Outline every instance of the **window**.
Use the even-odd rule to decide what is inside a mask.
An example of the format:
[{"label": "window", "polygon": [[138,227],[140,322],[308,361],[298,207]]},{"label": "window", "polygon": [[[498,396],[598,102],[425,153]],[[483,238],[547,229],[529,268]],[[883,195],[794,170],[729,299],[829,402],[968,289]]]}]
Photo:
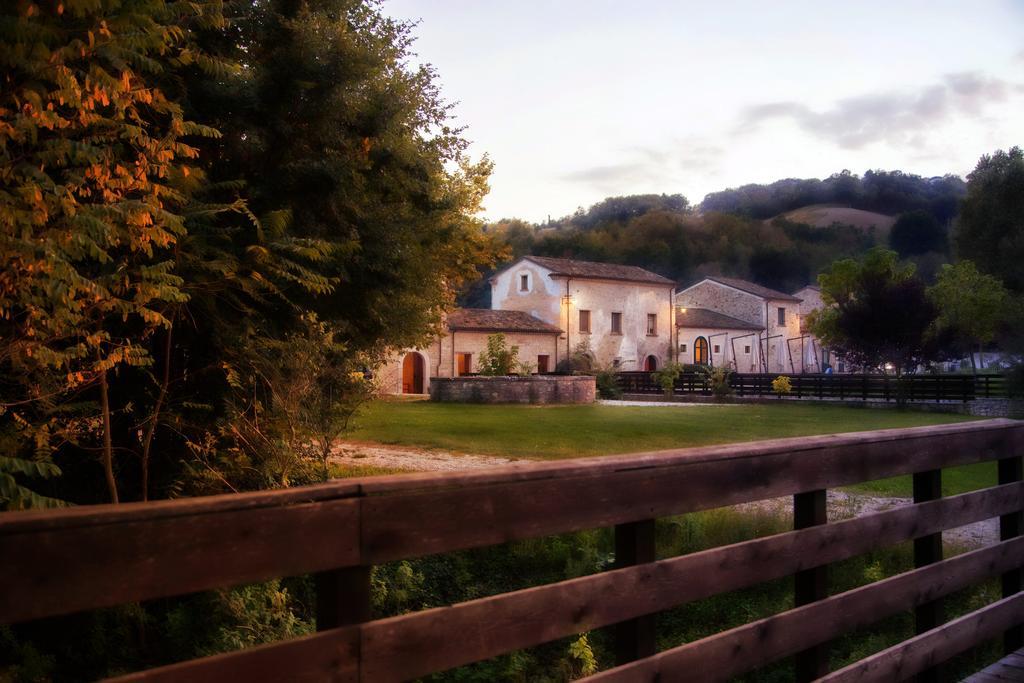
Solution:
[{"label": "window", "polygon": [[590,322],[591,314],[590,310],[579,310],[579,331],[582,333],[591,333],[591,326]]},{"label": "window", "polygon": [[721,352],[720,349],[720,345],[717,344],[713,346],[713,353],[718,354]]},{"label": "window", "polygon": [[657,314],[647,314],[647,336],[657,336]]},{"label": "window", "polygon": [[622,334],[622,312],[611,312],[611,334]]},{"label": "window", "polygon": [[695,340],[694,347],[693,363],[696,365],[709,365],[708,342],[704,337],[699,337]]},{"label": "window", "polygon": [[458,376],[471,374],[472,370],[472,354],[460,352],[461,353],[457,353],[457,372]]},{"label": "window", "polygon": [[749,345],[745,345],[744,348],[744,353],[746,354],[750,354],[751,352],[751,348]]},{"label": "window", "polygon": [[520,284],[519,291],[524,292],[529,291],[529,278],[528,274],[520,274]]},{"label": "window", "polygon": [[537,374],[545,374],[549,372],[549,355],[538,355],[537,360]]},{"label": "window", "polygon": [[782,326],[786,325],[786,309],[783,307],[778,307],[778,325]]},{"label": "window", "polygon": [[682,342],[679,346],[679,351],[683,353],[687,352],[687,344]]}]

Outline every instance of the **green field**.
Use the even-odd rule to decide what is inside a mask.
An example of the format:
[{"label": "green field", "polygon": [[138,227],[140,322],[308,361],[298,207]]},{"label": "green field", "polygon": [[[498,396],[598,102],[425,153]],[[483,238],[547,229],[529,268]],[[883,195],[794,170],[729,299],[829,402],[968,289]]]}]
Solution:
[{"label": "green field", "polygon": [[713,405],[686,407],[551,406],[448,404],[419,401],[381,400],[370,405],[357,420],[357,426],[348,438],[380,443],[443,449],[457,452],[542,460],[624,453],[807,435],[941,424],[971,419],[957,415],[785,403],[780,405]]}]

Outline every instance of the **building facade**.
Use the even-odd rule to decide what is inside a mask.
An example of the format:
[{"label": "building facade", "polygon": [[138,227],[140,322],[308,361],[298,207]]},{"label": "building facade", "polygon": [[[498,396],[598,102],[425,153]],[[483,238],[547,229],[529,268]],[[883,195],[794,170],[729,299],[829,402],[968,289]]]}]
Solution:
[{"label": "building facade", "polygon": [[583,348],[587,349],[598,366],[620,368],[624,370],[655,370],[674,358],[673,302],[675,282],[639,267],[543,257],[525,256],[491,278],[492,308],[527,313],[563,330],[561,358]]},{"label": "building facade", "polygon": [[[722,365],[730,365],[740,372],[796,373],[808,371],[798,348],[800,337],[800,298],[739,279],[714,276],[705,278],[675,293],[679,328],[679,353],[681,362],[694,362],[704,348],[708,348],[709,364],[715,364],[714,347],[718,347]],[[687,315],[690,310],[701,311],[695,315]]]}]

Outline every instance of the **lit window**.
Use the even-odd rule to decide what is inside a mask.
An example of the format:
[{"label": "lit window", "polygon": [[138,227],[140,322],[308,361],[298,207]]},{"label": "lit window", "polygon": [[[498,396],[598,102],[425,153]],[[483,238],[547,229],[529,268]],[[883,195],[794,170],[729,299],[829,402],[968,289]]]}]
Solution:
[{"label": "lit window", "polygon": [[657,314],[647,314],[647,336],[655,336],[657,333]]},{"label": "lit window", "polygon": [[470,353],[463,353],[461,352],[457,354],[457,371],[459,376],[470,374],[472,371],[472,360],[471,362],[472,354]]},{"label": "lit window", "polygon": [[622,312],[611,312],[611,334],[622,334]]},{"label": "lit window", "polygon": [[591,318],[591,312],[588,310],[579,310],[579,331],[582,333],[591,333],[591,326],[590,322]]}]

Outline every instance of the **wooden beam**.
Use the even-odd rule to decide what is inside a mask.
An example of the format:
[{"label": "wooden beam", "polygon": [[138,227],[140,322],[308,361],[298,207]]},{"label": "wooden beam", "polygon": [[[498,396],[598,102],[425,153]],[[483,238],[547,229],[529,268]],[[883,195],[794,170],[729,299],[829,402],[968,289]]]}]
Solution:
[{"label": "wooden beam", "polygon": [[781,578],[808,567],[808,557],[821,562],[837,562],[877,548],[909,540],[918,533],[951,528],[993,517],[1017,506],[1024,493],[1024,484],[1018,483],[969,493],[918,506],[903,507],[823,526],[817,526],[653,562],[372,622],[363,628],[363,671],[368,680],[411,679],[580,633],[718,594]]},{"label": "wooden beam", "polygon": [[[937,469],[914,473],[912,480],[913,484],[913,501],[919,503],[936,500],[942,497],[942,470]],[[943,553],[942,532],[934,532],[914,538],[914,557],[915,567],[922,567],[942,561]],[[915,610],[915,633],[920,634],[936,628],[943,622],[943,608],[941,599],[935,599],[917,606]],[[918,672],[917,683],[937,683],[941,677],[941,670],[937,666]]]},{"label": "wooden beam", "polygon": [[[1020,456],[998,460],[998,479],[1001,484],[1005,483],[1020,482],[1024,477],[1024,459]],[[1000,516],[1000,540],[1006,540],[1020,536],[1024,531],[1024,512],[1019,510]],[[1002,575],[1002,593],[1004,598],[1015,594],[1024,589],[1024,572],[1018,567]],[[1007,655],[1024,647],[1024,626],[1018,624],[1007,630],[1004,636],[1004,650]]]},{"label": "wooden beam", "polygon": [[882,683],[905,679],[925,671],[932,670],[935,665],[988,640],[997,637],[1006,630],[1024,622],[1024,593],[1018,593],[953,620],[936,629],[929,631],[854,663],[827,676],[822,680],[831,683]]},{"label": "wooden beam", "polygon": [[[827,493],[824,489],[796,494],[793,499],[794,517],[794,529],[798,530],[827,524]],[[817,566],[796,572],[794,576],[794,604],[798,607],[826,598],[828,594],[828,564],[821,564]],[[823,643],[798,653],[795,657],[795,678],[798,683],[814,680],[828,672],[828,645]]]},{"label": "wooden beam", "polygon": [[[619,569],[654,562],[656,558],[655,537],[655,519],[650,519],[615,526],[615,567]],[[653,655],[656,651],[655,644],[655,620],[653,615],[648,614],[626,620],[615,625],[614,632],[616,659],[617,663],[622,664]]]},{"label": "wooden beam", "polygon": [[880,581],[659,653],[653,657],[601,673],[589,679],[596,682],[619,681],[684,681],[691,682],[728,680],[800,651],[813,644],[827,642],[848,631],[863,627],[906,609],[996,575],[1024,561],[1024,537],[965,553],[953,558]]}]

